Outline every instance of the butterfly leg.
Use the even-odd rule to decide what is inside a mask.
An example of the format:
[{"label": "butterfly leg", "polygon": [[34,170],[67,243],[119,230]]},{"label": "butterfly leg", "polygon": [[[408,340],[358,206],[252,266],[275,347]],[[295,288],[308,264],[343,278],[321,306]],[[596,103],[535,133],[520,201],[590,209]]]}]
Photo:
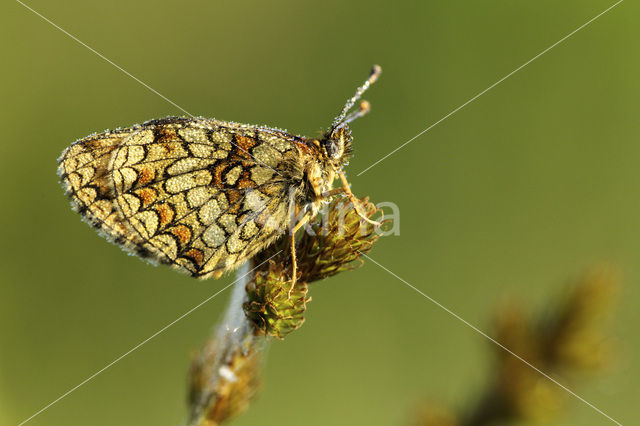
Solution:
[{"label": "butterfly leg", "polygon": [[346,192],[344,188],[335,188],[333,189],[332,189],[323,193],[322,194],[322,198],[326,199],[331,197],[335,195],[343,194]]},{"label": "butterfly leg", "polygon": [[291,283],[290,287],[288,291],[288,298],[291,299],[291,294],[294,288],[297,281],[297,260],[295,242],[295,235],[297,231],[309,221],[311,217],[311,213],[307,212],[295,226],[292,230],[290,236],[290,245],[292,264],[292,274]]},{"label": "butterfly leg", "polygon": [[288,299],[291,300],[291,294],[294,288],[297,281],[297,261],[295,243],[295,234],[296,233],[292,232],[290,238],[290,245],[292,264],[292,274],[291,283],[290,287],[288,291]]},{"label": "butterfly leg", "polygon": [[363,213],[360,211],[359,206],[360,202],[350,190],[350,186],[347,180],[346,176],[342,170],[338,173],[343,184],[343,188],[341,188],[350,200],[359,216],[365,221],[377,227],[382,225],[381,223],[370,219]]}]

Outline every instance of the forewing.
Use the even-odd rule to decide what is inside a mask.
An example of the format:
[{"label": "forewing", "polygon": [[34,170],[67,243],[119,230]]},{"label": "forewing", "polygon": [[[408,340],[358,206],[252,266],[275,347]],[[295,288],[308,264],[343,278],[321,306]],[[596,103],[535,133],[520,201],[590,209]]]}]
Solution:
[{"label": "forewing", "polygon": [[253,128],[210,120],[190,119],[166,119],[149,122],[144,125],[88,137],[67,148],[60,159],[59,173],[74,207],[111,240],[136,253],[151,260],[169,264],[194,276],[206,277],[235,267],[273,241],[286,228],[289,208],[288,190],[290,183],[281,172],[283,165],[290,163],[295,150],[291,144],[271,135],[272,143]]}]

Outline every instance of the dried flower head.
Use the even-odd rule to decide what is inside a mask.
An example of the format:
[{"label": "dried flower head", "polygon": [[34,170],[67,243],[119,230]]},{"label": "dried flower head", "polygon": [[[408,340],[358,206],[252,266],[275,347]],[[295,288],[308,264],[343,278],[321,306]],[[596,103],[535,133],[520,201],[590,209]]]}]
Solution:
[{"label": "dried flower head", "polygon": [[[290,274],[292,263],[288,239],[281,239],[278,243],[256,256],[252,263],[259,264],[277,254],[255,272],[253,278],[246,287],[248,300],[243,307],[249,319],[256,329],[256,333],[281,338],[300,327],[304,321],[303,314],[311,298],[307,298],[308,284],[354,268],[361,265],[360,255],[369,251],[379,236],[378,230],[380,226],[364,221],[350,203],[339,200],[330,203],[321,215],[314,219],[299,239],[296,245],[297,264],[298,270],[296,283],[292,290]],[[366,197],[360,201],[359,208],[368,219],[381,212]],[[388,222],[382,221],[382,226]]]},{"label": "dried flower head", "polygon": [[246,411],[252,398],[257,392],[261,383],[259,371],[260,367],[260,356],[257,350],[246,351],[240,348],[220,359],[220,354],[212,348],[208,348],[200,353],[208,353],[207,357],[194,356],[190,369],[189,404],[192,409],[191,418],[191,424],[201,426],[215,426]]},{"label": "dried flower head", "polygon": [[[600,328],[603,314],[611,307],[617,284],[617,275],[609,268],[602,268],[586,274],[570,287],[570,291],[566,295],[551,303],[549,308],[541,315],[531,316],[523,306],[511,303],[498,310],[495,323],[496,340],[511,351],[551,376],[571,377],[574,373],[594,371],[603,365],[608,351],[604,335]],[[495,370],[491,375],[491,379],[468,410],[458,415],[457,424],[461,426],[478,426],[526,421],[542,421],[548,424],[565,404],[568,394],[558,386],[514,356],[497,346],[493,346],[496,356]],[[420,425],[437,426],[441,424],[440,417],[426,413],[420,419]]]},{"label": "dried flower head", "polygon": [[272,261],[268,261],[262,270],[257,271],[252,281],[247,284],[246,289],[248,301],[243,304],[243,308],[248,318],[254,325],[256,334],[282,338],[302,325],[304,321],[303,315],[307,304],[311,299],[306,297],[308,290],[308,285],[302,281],[297,281],[291,290],[290,281],[286,275],[286,269]]}]

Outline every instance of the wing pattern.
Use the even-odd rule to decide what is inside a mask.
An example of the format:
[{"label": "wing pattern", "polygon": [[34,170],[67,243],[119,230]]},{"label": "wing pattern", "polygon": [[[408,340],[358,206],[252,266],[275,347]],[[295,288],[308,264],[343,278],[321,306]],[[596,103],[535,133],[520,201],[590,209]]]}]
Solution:
[{"label": "wing pattern", "polygon": [[59,160],[59,175],[75,209],[106,237],[128,250],[153,261],[167,264],[198,277],[216,276],[239,265],[272,242],[288,227],[290,203],[289,188],[295,183],[290,169],[299,154],[295,137],[279,131],[205,119],[167,118],[132,127],[90,136],[75,143],[65,150]]}]

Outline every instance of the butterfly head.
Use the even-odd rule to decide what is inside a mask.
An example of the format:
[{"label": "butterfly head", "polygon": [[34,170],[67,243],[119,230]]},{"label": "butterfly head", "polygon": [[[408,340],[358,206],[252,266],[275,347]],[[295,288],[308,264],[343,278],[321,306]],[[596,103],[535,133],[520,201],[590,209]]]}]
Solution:
[{"label": "butterfly head", "polygon": [[347,164],[351,151],[352,138],[351,131],[348,125],[345,123],[333,129],[325,135],[321,142],[323,153],[328,161],[333,167],[338,169]]},{"label": "butterfly head", "polygon": [[363,85],[358,88],[352,97],[348,99],[341,112],[334,120],[331,127],[325,134],[321,142],[325,157],[328,161],[336,170],[340,170],[348,161],[351,151],[352,135],[348,124],[356,119],[365,115],[370,111],[370,104],[366,101],[361,102],[358,109],[354,111],[350,111],[363,94],[377,79],[381,73],[381,66],[374,65],[368,78]]}]

